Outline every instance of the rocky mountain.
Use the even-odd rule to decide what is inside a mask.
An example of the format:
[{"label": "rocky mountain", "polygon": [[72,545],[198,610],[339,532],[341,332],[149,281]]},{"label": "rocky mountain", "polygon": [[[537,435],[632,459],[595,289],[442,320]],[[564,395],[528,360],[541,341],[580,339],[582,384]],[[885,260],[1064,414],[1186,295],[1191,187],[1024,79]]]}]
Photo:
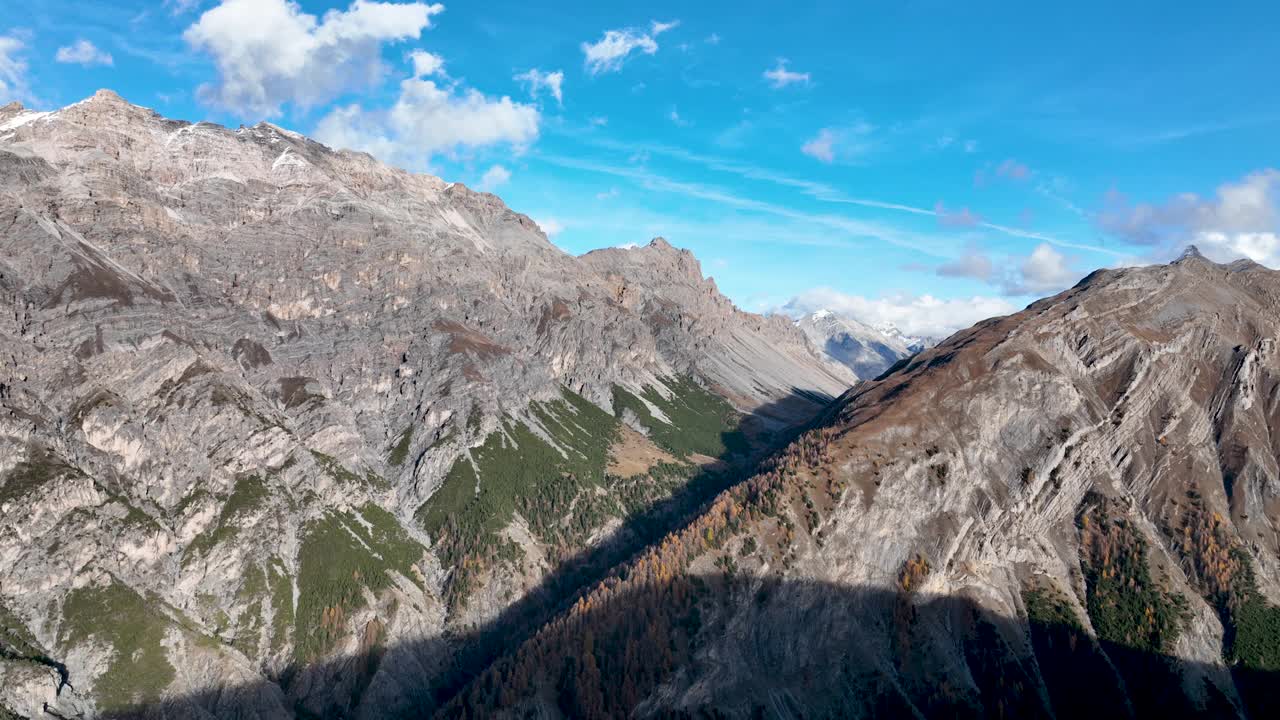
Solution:
[{"label": "rocky mountain", "polygon": [[860,379],[873,379],[900,360],[915,354],[925,348],[925,340],[905,337],[892,325],[882,328],[876,328],[852,318],[843,317],[829,310],[819,310],[800,319],[796,324],[815,347],[819,348],[834,364],[848,368]]},{"label": "rocky mountain", "polygon": [[365,154],[336,151],[267,123],[237,129],[169,120],[105,91],[54,113],[0,108],[0,431],[0,709],[21,716],[87,717],[154,711],[168,717],[376,717],[432,698],[468,677],[459,651],[485,646],[469,634],[503,616],[538,623],[562,595],[647,542],[743,474],[856,380],[826,362],[790,322],[741,312],[719,293],[692,256],[659,239],[642,248],[571,256],[554,247],[534,223],[490,194],[385,166]]},{"label": "rocky mountain", "polygon": [[873,326],[875,330],[906,346],[911,353],[916,353],[932,347],[940,343],[945,338],[923,335],[910,335],[903,332],[894,324],[890,322],[884,322]]},{"label": "rocky mountain", "polygon": [[861,383],[755,477],[724,492],[703,514],[619,569],[453,699],[441,716],[540,717],[1276,717],[1280,708],[1273,690],[1280,668],[1280,331],[1280,274],[1247,261],[1216,265],[1192,251],[1170,265],[1097,271],[1066,292],[957,334],[878,381]]}]

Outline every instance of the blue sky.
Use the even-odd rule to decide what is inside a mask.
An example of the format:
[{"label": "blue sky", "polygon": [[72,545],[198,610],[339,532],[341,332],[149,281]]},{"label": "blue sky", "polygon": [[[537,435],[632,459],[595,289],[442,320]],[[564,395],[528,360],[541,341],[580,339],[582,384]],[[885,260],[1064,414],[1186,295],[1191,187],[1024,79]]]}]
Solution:
[{"label": "blue sky", "polygon": [[1217,260],[1243,256],[1280,267],[1277,154],[1280,102],[1272,76],[1280,61],[1275,3],[997,3],[624,3],[574,2],[394,3],[227,0],[114,3],[0,0],[0,102],[16,99],[43,109],[68,104],[104,86],[168,116],[236,125],[266,119],[333,144],[363,149],[401,166],[492,190],[538,222],[570,253],[664,237],[694,251],[725,292],[746,309],[804,311],[827,305],[873,322],[894,321],[910,332],[945,332],[1067,286],[1093,268],[1166,259],[1192,241]]}]

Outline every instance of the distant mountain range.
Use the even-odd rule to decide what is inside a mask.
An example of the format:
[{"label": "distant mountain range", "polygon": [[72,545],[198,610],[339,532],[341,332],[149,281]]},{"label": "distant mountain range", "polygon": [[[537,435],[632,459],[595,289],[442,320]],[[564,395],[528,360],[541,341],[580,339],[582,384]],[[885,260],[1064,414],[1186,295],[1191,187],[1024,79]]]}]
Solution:
[{"label": "distant mountain range", "polygon": [[861,379],[873,379],[897,362],[936,344],[938,340],[934,338],[906,336],[891,323],[872,326],[846,316],[839,315],[829,310],[819,310],[798,320],[796,324],[811,342],[833,362],[851,370]]}]

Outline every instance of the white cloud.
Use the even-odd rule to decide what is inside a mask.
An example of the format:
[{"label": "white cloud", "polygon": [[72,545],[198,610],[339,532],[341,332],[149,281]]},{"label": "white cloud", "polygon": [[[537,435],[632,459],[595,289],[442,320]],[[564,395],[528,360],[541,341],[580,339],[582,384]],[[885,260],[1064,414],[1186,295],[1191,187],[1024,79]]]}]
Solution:
[{"label": "white cloud", "polygon": [[[1001,291],[1004,296],[1043,296],[1059,292],[1075,284],[1086,273],[1075,267],[1071,259],[1056,250],[1051,244],[1041,242],[1027,256],[1007,255],[997,260],[976,246],[970,246],[959,256],[937,266],[933,269],[937,276],[970,279],[987,283]],[[929,265],[913,264],[906,269],[928,271]]]},{"label": "white cloud", "polygon": [[547,90],[550,94],[559,104],[563,104],[562,87],[564,76],[563,71],[545,72],[533,68],[524,73],[516,75],[513,79],[528,86],[530,96],[536,100],[543,89]]},{"label": "white cloud", "polygon": [[1245,258],[1272,268],[1280,268],[1280,235],[1275,232],[1249,232],[1231,233],[1206,231],[1195,234],[1194,242],[1207,258],[1222,262]]},{"label": "white cloud", "polygon": [[488,169],[482,176],[478,187],[486,192],[490,192],[510,181],[511,175],[510,171],[500,164],[495,164]]},{"label": "white cloud", "polygon": [[689,126],[689,121],[683,119],[679,113],[677,108],[672,107],[668,115],[669,120],[674,124],[681,127]]},{"label": "white cloud", "polygon": [[587,119],[589,124],[594,127],[603,127],[608,125],[608,116],[594,116]]},{"label": "white cloud", "polygon": [[415,155],[399,144],[386,122],[386,113],[371,113],[354,104],[335,108],[318,123],[312,133],[314,138],[332,147],[366,152],[386,162],[410,162]]},{"label": "white cloud", "polygon": [[324,103],[349,90],[376,85],[386,72],[380,56],[384,43],[418,38],[430,24],[432,16],[445,10],[441,4],[354,1],[346,11],[330,10],[320,19],[304,12],[298,4],[289,0],[223,0],[184,32],[184,38],[194,49],[211,54],[218,71],[218,82],[201,86],[199,93],[202,101],[245,114],[279,116],[282,104],[293,103],[305,108]]},{"label": "white cloud", "polygon": [[717,45],[721,42],[721,37],[716,33],[713,32],[705,38],[704,42],[709,45]]},{"label": "white cloud", "polygon": [[0,36],[0,104],[15,100],[29,100],[30,96],[26,78],[27,65],[25,61],[20,55],[25,48],[25,43],[17,37],[10,35]]},{"label": "white cloud", "polygon": [[[936,267],[935,274],[942,277],[965,278],[985,282],[1000,289],[1002,294],[1008,296],[1046,295],[1058,292],[1074,285],[1085,273],[1075,268],[1070,260],[1048,243],[1040,243],[1026,256],[1008,255],[997,261],[977,247],[970,247],[961,255]],[[925,265],[914,269],[928,269]]]},{"label": "white cloud", "polygon": [[1266,169],[1248,175],[1238,181],[1223,184],[1217,188],[1213,197],[1205,198],[1193,193],[1178,194],[1159,204],[1132,204],[1120,193],[1113,191],[1107,194],[1103,208],[1096,216],[1098,225],[1105,231],[1133,243],[1152,246],[1156,255],[1174,255],[1189,243],[1196,243],[1207,257],[1220,261],[1247,258],[1271,267],[1280,267],[1280,170]]},{"label": "white cloud", "polygon": [[565,226],[553,217],[546,217],[542,218],[535,218],[534,221],[548,238],[553,237],[563,231]]},{"label": "white cloud", "polygon": [[974,153],[978,151],[979,145],[978,141],[974,140],[966,140],[963,145],[964,152],[969,153]]},{"label": "white cloud", "polygon": [[55,58],[58,63],[79,64],[86,67],[96,65],[112,66],[114,62],[111,55],[98,49],[93,43],[87,40],[81,39],[72,45],[61,47],[57,50]]},{"label": "white cloud", "polygon": [[813,139],[808,141],[801,147],[801,151],[805,154],[828,164],[833,162],[835,158],[835,149],[836,137],[832,130],[823,128]]},{"label": "white cloud", "polygon": [[386,161],[413,165],[423,162],[438,153],[452,153],[462,149],[505,144],[520,152],[536,139],[539,133],[540,114],[534,106],[512,101],[509,97],[491,98],[476,90],[455,85],[442,87],[432,80],[411,78],[401,81],[399,98],[390,109],[369,111],[355,105],[335,109],[319,122],[314,132],[317,139],[334,146],[366,151]]},{"label": "white cloud", "polygon": [[617,187],[612,187],[607,191],[603,191],[596,194],[595,197],[598,200],[606,200],[618,197],[620,193]]},{"label": "white cloud", "polygon": [[1066,257],[1047,243],[1041,243],[1003,279],[1005,293],[1009,295],[1041,295],[1061,291],[1078,281],[1082,273],[1070,267]]},{"label": "white cloud", "polygon": [[422,78],[438,74],[443,75],[444,61],[442,56],[419,49],[411,52],[409,56],[413,69],[413,77]]},{"label": "white cloud", "polygon": [[947,277],[966,278],[987,281],[993,276],[995,270],[993,262],[989,256],[975,249],[969,249],[959,257],[939,266],[936,271],[937,275]]},{"label": "white cloud", "polygon": [[629,28],[605,31],[600,40],[594,43],[582,43],[581,48],[584,54],[586,68],[591,75],[619,71],[628,57],[635,51],[650,55],[655,54],[659,48],[656,40],[657,36],[677,26],[679,21],[665,22],[652,21],[649,32],[636,28]]},{"label": "white cloud", "polygon": [[771,87],[775,89],[780,89],[792,84],[800,83],[808,85],[810,81],[810,74],[806,72],[802,73],[791,71],[786,68],[788,61],[779,57],[775,68],[767,70],[763,73],[763,77],[769,81]]},{"label": "white cloud", "polygon": [[826,309],[874,326],[891,323],[907,335],[938,337],[947,336],[987,318],[1014,312],[1017,308],[1005,298],[981,296],[943,300],[930,295],[896,295],[875,299],[843,293],[831,288],[821,287],[804,292],[788,301],[781,310],[788,315],[799,316]]}]

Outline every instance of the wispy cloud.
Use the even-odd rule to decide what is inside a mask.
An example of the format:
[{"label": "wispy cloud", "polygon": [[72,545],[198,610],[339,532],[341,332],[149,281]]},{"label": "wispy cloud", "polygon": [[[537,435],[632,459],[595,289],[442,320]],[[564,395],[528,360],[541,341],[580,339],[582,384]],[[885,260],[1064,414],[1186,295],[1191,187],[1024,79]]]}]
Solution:
[{"label": "wispy cloud", "polygon": [[829,164],[835,160],[835,145],[837,141],[834,132],[828,128],[824,128],[813,138],[802,145],[801,152],[822,162]]},{"label": "wispy cloud", "polygon": [[672,193],[688,198],[700,199],[733,208],[761,213],[810,224],[816,227],[834,230],[855,238],[884,241],[893,245],[914,250],[933,257],[946,258],[953,252],[950,241],[904,230],[890,225],[838,215],[807,213],[783,206],[740,196],[722,188],[704,184],[679,181],[637,166],[620,167],[578,158],[538,153],[537,158],[558,166],[628,179],[649,190]]},{"label": "wispy cloud", "polygon": [[1034,173],[1027,165],[1014,159],[1009,158],[994,166],[990,163],[986,163],[974,173],[973,184],[975,188],[985,188],[994,181],[1006,180],[1016,182],[1022,182],[1031,178]]},{"label": "wispy cloud", "polygon": [[539,96],[540,92],[546,90],[559,104],[563,104],[562,86],[565,74],[561,71],[547,72],[534,68],[514,76],[514,80],[523,84],[527,87],[531,96],[536,100]]},{"label": "wispy cloud", "polygon": [[1210,122],[1129,133],[1112,134],[1112,143],[1120,146],[1138,148],[1176,142],[1193,138],[1262,126],[1280,124],[1280,115],[1256,115],[1238,116]]},{"label": "wispy cloud", "polygon": [[973,212],[967,207],[963,207],[959,210],[952,211],[947,209],[942,201],[938,201],[934,208],[934,213],[940,225],[944,227],[961,228],[972,228],[978,226],[983,222],[981,216]]},{"label": "wispy cloud", "polygon": [[779,57],[774,68],[764,71],[762,75],[774,89],[781,89],[794,84],[810,84],[810,74],[806,72],[796,72],[787,69],[788,60]]},{"label": "wispy cloud", "polygon": [[998,177],[1005,178],[1017,181],[1022,181],[1030,178],[1032,173],[1029,167],[1025,164],[1011,158],[1005,160],[996,167],[995,173]]},{"label": "wispy cloud", "polygon": [[830,165],[836,161],[855,161],[873,151],[877,145],[871,134],[876,130],[875,126],[865,122],[859,122],[845,127],[829,127],[821,129],[816,136],[804,143],[800,148],[802,153]]},{"label": "wispy cloud", "polygon": [[[587,144],[604,149],[627,153],[634,156],[654,154],[698,165],[711,170],[792,189],[822,202],[840,205],[850,205],[926,217],[937,217],[936,209],[871,198],[851,196],[827,183],[797,177],[734,160],[701,154],[668,145],[648,143],[624,143],[602,138],[592,138]],[[1042,233],[983,220],[976,227],[997,232],[1007,236],[1044,242],[1060,247],[1098,253],[1119,259],[1130,259],[1130,254],[1099,246],[1068,240]]]},{"label": "wispy cloud", "polygon": [[651,55],[655,54],[659,48],[656,39],[659,35],[678,26],[679,21],[664,22],[652,21],[648,31],[634,28],[607,30],[599,40],[593,43],[581,43],[586,70],[593,75],[619,71],[628,58],[635,52]]}]

